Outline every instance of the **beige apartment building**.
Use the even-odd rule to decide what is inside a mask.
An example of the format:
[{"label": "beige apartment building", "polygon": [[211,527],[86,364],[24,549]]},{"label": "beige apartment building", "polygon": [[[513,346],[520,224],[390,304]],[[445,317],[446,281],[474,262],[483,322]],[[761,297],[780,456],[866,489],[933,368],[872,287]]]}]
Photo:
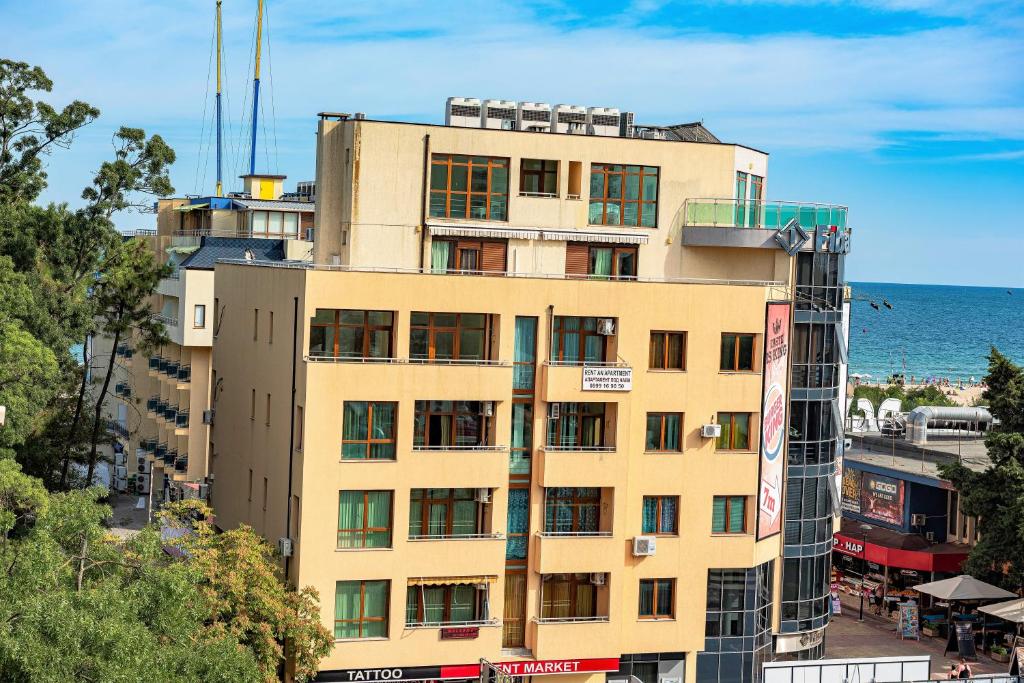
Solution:
[{"label": "beige apartment building", "polygon": [[[479,678],[482,659],[519,678],[559,676],[562,683],[758,681],[761,662],[781,656],[818,656],[828,578],[824,559],[838,513],[829,492],[838,474],[829,405],[844,373],[845,357],[830,357],[842,315],[842,257],[849,245],[844,207],[767,201],[767,154],[741,145],[616,135],[409,124],[323,114],[319,122],[313,262],[223,259],[216,262],[209,471],[212,502],[222,529],[247,523],[280,547],[287,580],[319,591],[323,623],[336,635],[318,681],[463,680]],[[783,481],[796,477],[808,491],[783,511]],[[802,579],[815,593],[786,586]],[[814,430],[804,428],[812,401]],[[789,423],[799,401],[800,425]]]}]

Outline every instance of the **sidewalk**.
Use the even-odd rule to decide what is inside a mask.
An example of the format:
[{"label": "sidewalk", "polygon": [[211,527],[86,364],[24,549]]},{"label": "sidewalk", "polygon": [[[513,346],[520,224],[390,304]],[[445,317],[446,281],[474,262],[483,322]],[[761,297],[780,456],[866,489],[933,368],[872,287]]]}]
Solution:
[{"label": "sidewalk", "polygon": [[113,510],[111,518],[110,532],[116,536],[126,537],[136,534],[146,523],[148,517],[146,507],[137,508],[139,499],[146,501],[146,496],[123,494],[117,494],[116,502],[111,505]]},{"label": "sidewalk", "polygon": [[[841,595],[843,615],[833,617],[826,633],[825,659],[889,656],[930,655],[932,677],[936,679],[946,678],[952,665],[958,663],[959,657],[955,652],[943,655],[946,640],[922,636],[920,641],[900,639],[896,632],[896,623],[885,618],[870,613],[866,600],[864,622],[858,622],[858,602],[853,596]],[[994,662],[983,654],[979,653],[977,662],[971,662],[970,666],[975,674],[1005,673],[1008,669],[1008,664]]]}]

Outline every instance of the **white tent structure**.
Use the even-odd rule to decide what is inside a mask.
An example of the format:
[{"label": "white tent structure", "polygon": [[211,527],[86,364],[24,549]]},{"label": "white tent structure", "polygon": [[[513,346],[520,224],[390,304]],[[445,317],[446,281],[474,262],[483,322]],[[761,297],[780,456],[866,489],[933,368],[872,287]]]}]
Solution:
[{"label": "white tent structure", "polygon": [[1016,594],[979,580],[969,575],[965,574],[948,579],[912,586],[913,590],[947,601],[971,601],[994,600],[1006,598],[1017,598]]},{"label": "white tent structure", "polygon": [[1020,624],[1024,623],[1024,599],[1015,599],[979,607],[979,611],[989,614],[1003,620]]}]

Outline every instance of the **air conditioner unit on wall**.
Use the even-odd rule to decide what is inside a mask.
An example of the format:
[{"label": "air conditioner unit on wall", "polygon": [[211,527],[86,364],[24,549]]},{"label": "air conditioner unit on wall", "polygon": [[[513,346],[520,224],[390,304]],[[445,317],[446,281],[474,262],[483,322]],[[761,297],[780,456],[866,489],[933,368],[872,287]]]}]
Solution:
[{"label": "air conditioner unit on wall", "polygon": [[494,401],[483,401],[481,405],[481,415],[489,417],[493,416],[494,412]]},{"label": "air conditioner unit on wall", "polygon": [[606,336],[611,336],[615,335],[615,320],[611,318],[599,318],[597,322],[597,330],[598,334]]},{"label": "air conditioner unit on wall", "polygon": [[292,539],[286,537],[278,538],[277,546],[279,553],[282,557],[291,557],[293,552],[292,543]]},{"label": "air conditioner unit on wall", "polygon": [[215,411],[216,410],[211,409],[207,410],[204,410],[202,416],[202,423],[205,425],[214,425]]},{"label": "air conditioner unit on wall", "polygon": [[560,403],[550,403],[549,406],[549,417],[552,419],[558,419],[560,416]]},{"label": "air conditioner unit on wall", "polygon": [[706,424],[701,426],[701,436],[704,438],[719,438],[721,435],[721,425],[717,424]]},{"label": "air conditioner unit on wall", "polygon": [[653,536],[638,536],[633,538],[633,546],[632,555],[638,557],[655,555],[656,551],[656,538]]},{"label": "air conditioner unit on wall", "polygon": [[599,586],[604,586],[606,583],[607,577],[606,573],[600,572],[591,573],[590,577],[590,581],[592,585]]},{"label": "air conditioner unit on wall", "polygon": [[489,488],[477,488],[475,494],[474,500],[479,503],[491,503],[491,494]]}]

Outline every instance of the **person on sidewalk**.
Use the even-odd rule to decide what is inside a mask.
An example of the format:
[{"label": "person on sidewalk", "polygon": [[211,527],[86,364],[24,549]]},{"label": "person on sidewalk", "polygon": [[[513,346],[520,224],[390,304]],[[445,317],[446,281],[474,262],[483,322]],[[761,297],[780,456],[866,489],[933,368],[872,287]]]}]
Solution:
[{"label": "person on sidewalk", "polygon": [[972,678],[973,674],[970,666],[964,658],[961,658],[958,668],[958,673],[957,677],[960,679],[968,679]]}]

